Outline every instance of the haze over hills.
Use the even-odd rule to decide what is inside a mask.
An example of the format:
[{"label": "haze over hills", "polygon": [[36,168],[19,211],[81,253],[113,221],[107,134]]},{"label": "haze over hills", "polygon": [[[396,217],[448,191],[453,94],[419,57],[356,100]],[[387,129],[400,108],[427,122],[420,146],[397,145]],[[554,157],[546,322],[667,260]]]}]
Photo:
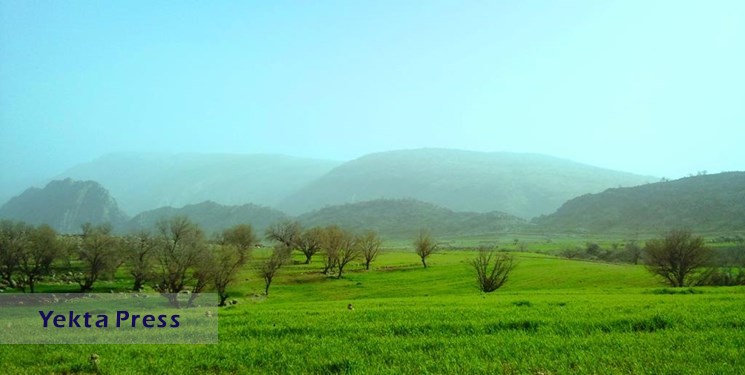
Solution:
[{"label": "haze over hills", "polygon": [[[570,200],[553,214],[533,219],[531,223],[512,215],[497,211],[485,213],[471,212],[458,212],[429,203],[411,199],[383,199],[329,206],[300,215],[295,218],[306,227],[335,224],[354,230],[371,229],[379,231],[384,238],[401,238],[414,236],[420,229],[427,229],[437,236],[473,235],[526,230],[552,232],[623,232],[656,233],[675,228],[689,228],[696,231],[745,231],[745,172],[730,172],[720,174],[699,176],[627,188],[611,188],[601,193],[584,195]],[[154,229],[159,220],[175,216],[186,216],[199,223],[206,232],[211,233],[241,223],[251,223],[260,236],[271,223],[294,218],[273,208],[251,204],[230,206],[207,201],[178,208],[164,207],[144,212],[129,220],[105,188],[93,181],[75,181],[67,179],[50,182],[44,189],[31,188],[0,207],[0,218],[25,221],[35,225],[48,224],[62,233],[78,233],[82,224],[86,222],[97,224],[108,222],[120,233],[142,229]]]},{"label": "haze over hills", "polygon": [[330,205],[381,199],[414,199],[432,203],[457,211],[478,212],[503,211],[526,219],[555,211],[566,200],[584,194],[601,191],[611,187],[630,186],[656,181],[657,178],[603,169],[544,155],[501,152],[490,153],[447,149],[414,149],[370,154],[348,162],[341,162],[268,154],[210,154],[118,153],[105,155],[90,162],[75,166],[58,175],[55,179],[69,178],[96,181],[106,187],[116,199],[121,209],[131,215],[165,206],[177,207],[208,201],[226,205],[239,205],[250,203],[279,209],[290,214],[297,215]]},{"label": "haze over hills", "polygon": [[584,194],[602,191],[611,187],[638,185],[658,180],[657,178],[604,169],[543,155],[500,152],[489,153],[448,149],[418,149],[393,151],[370,154],[340,165],[282,201],[278,207],[295,215],[325,206],[379,199],[411,198],[432,203],[457,211],[489,212],[500,211],[524,218],[528,218],[553,212],[568,199]]},{"label": "haze over hills", "polygon": [[165,206],[181,206],[210,200],[221,204],[240,205],[251,202],[273,207],[284,197],[329,171],[340,163],[335,161],[300,158],[282,155],[258,154],[202,154],[118,153],[103,156],[91,162],[73,167],[56,177],[96,181],[107,187],[117,199],[122,209],[131,215],[135,215],[143,211]]},{"label": "haze over hills", "polygon": [[383,238],[408,238],[415,235],[421,229],[427,229],[436,235],[461,235],[493,233],[528,225],[524,220],[499,212],[486,213],[456,212],[427,203],[408,199],[410,200],[380,200],[328,207],[293,218],[277,210],[250,204],[239,206],[227,206],[208,201],[179,208],[166,207],[144,212],[129,221],[125,227],[129,231],[144,229],[154,229],[159,220],[176,216],[185,216],[197,223],[208,233],[213,233],[241,223],[250,223],[261,239],[267,226],[280,221],[297,219],[304,227],[335,225],[357,231],[371,229],[378,231]]},{"label": "haze over hills", "polygon": [[93,181],[74,181],[70,179],[52,181],[42,189],[36,188],[29,188],[21,194],[11,199],[0,208],[0,218],[23,221],[35,225],[46,224],[58,231],[64,233],[78,233],[81,229],[81,225],[87,222],[96,223],[110,222],[115,227],[123,225],[127,219],[126,214],[119,209],[117,203],[101,185]]},{"label": "haze over hills", "polygon": [[259,238],[263,237],[264,230],[273,223],[289,219],[287,215],[277,210],[253,204],[246,204],[238,206],[231,206],[223,205],[210,201],[199,203],[178,208],[164,207],[143,212],[131,219],[125,227],[126,231],[153,230],[156,226],[158,221],[176,216],[185,216],[198,224],[207,233],[214,233],[238,224],[251,224]]},{"label": "haze over hills", "polygon": [[143,212],[129,220],[102,186],[92,181],[76,181],[67,179],[50,182],[44,189],[31,188],[0,208],[0,218],[24,221],[37,225],[48,224],[61,233],[79,233],[82,224],[88,222],[96,225],[110,222],[116,232],[121,234],[142,230],[155,230],[159,221],[177,216],[186,216],[199,225],[209,235],[238,224],[251,223],[260,239],[268,226],[279,221],[297,219],[304,227],[323,226],[334,224],[356,231],[370,229],[376,230],[385,238],[410,238],[424,228],[439,236],[450,236],[495,233],[518,229],[528,225],[524,220],[501,212],[480,213],[468,212],[457,212],[428,203],[410,199],[380,200],[326,207],[294,218],[278,210],[253,204],[230,206],[208,201],[176,208],[164,207]]},{"label": "haze over hills", "polygon": [[525,221],[517,217],[501,212],[478,213],[472,212],[457,212],[428,203],[409,199],[384,199],[327,207],[301,215],[297,219],[304,227],[321,226],[335,224],[350,230],[362,230],[371,229],[378,232],[385,238],[412,238],[422,229],[428,230],[435,236],[449,235],[469,235],[504,232],[510,230],[514,230],[527,225]]},{"label": "haze over hills", "polygon": [[714,231],[745,230],[745,172],[729,172],[710,175],[703,175],[627,188],[610,189],[601,193],[584,195],[568,201],[553,214],[535,219],[532,222],[549,230],[565,230],[599,232],[636,232],[657,233],[676,228],[687,228],[697,231]]}]

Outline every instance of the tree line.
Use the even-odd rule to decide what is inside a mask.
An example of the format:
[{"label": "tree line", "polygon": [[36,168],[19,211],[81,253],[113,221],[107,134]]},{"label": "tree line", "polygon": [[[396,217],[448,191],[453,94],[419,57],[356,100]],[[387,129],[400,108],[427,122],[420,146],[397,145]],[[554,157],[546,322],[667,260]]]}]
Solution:
[{"label": "tree line", "polygon": [[[3,287],[11,287],[21,291],[34,293],[40,280],[44,279],[77,284],[80,292],[90,292],[98,281],[111,278],[123,266],[132,278],[132,291],[141,291],[147,284],[156,292],[173,295],[186,291],[193,293],[213,290],[218,294],[220,307],[225,305],[228,298],[227,288],[251,258],[253,249],[259,244],[259,238],[250,224],[240,224],[224,230],[208,238],[199,226],[184,216],[160,220],[152,231],[142,231],[124,236],[114,236],[111,225],[84,224],[80,235],[60,236],[48,225],[33,226],[25,223],[6,220],[0,222],[0,281]],[[265,283],[265,294],[268,295],[270,286],[279,269],[290,261],[293,252],[298,251],[304,255],[307,265],[317,253],[323,256],[323,273],[338,278],[342,277],[347,266],[353,261],[362,260],[367,270],[380,253],[382,241],[376,232],[370,231],[354,234],[337,226],[318,227],[303,229],[296,221],[275,223],[266,230],[265,238],[274,244],[271,255],[254,268]]]},{"label": "tree line", "polygon": [[367,230],[359,235],[335,225],[304,229],[295,221],[283,221],[272,225],[266,229],[266,238],[275,243],[271,257],[263,266],[260,271],[265,283],[265,294],[268,295],[270,285],[279,268],[289,260],[291,254],[295,251],[302,253],[305,258],[304,264],[310,264],[314,256],[321,255],[323,262],[322,273],[328,276],[333,276],[338,279],[342,278],[346,267],[353,261],[361,260],[366,270],[370,270],[370,265],[381,253],[382,240],[375,231]]},{"label": "tree line", "polygon": [[[180,292],[200,293],[208,290],[217,292],[219,306],[224,306],[229,296],[228,287],[252,257],[253,249],[259,245],[259,238],[250,224],[239,224],[208,237],[198,225],[184,216],[160,220],[151,231],[142,231],[123,236],[113,235],[111,226],[84,224],[80,235],[62,236],[46,225],[35,226],[8,220],[0,221],[0,288],[10,287],[34,294],[41,279],[78,284],[80,293],[90,292],[100,280],[113,278],[116,271],[124,268],[131,278],[131,290],[140,292],[146,286],[173,299]],[[350,263],[359,261],[367,271],[381,252],[382,239],[373,231],[354,233],[335,225],[321,227],[303,228],[296,221],[284,221],[273,224],[265,230],[264,237],[273,243],[270,256],[254,264],[254,270],[264,282],[264,294],[268,296],[271,284],[282,267],[290,263],[294,252],[302,253],[305,265],[320,257],[319,271],[330,277],[342,278]],[[703,238],[692,235],[690,231],[670,231],[664,238],[648,240],[643,248],[632,241],[624,245],[624,253],[634,263],[643,262],[647,268],[673,286],[714,285],[745,285],[745,262],[717,264],[714,252],[705,245]],[[484,292],[491,292],[501,287],[508,279],[515,265],[512,255],[492,249],[481,248],[473,259],[467,261],[475,273],[478,288]],[[440,251],[440,246],[425,230],[413,242],[414,253],[419,257],[425,269],[430,256]],[[600,259],[610,253],[589,242],[584,252]]]},{"label": "tree line", "polygon": [[660,238],[650,239],[641,244],[634,239],[623,243],[613,242],[609,248],[603,248],[597,243],[587,242],[584,247],[566,248],[559,252],[561,256],[571,259],[595,260],[609,262],[621,262],[644,265],[649,271],[673,287],[696,286],[724,286],[745,285],[745,243],[740,236],[730,237],[720,237],[712,242],[722,242],[721,238],[726,238],[728,242],[734,242],[738,245],[732,248],[722,247],[715,248],[709,247],[703,237],[695,235],[688,229],[676,229],[666,233]]}]

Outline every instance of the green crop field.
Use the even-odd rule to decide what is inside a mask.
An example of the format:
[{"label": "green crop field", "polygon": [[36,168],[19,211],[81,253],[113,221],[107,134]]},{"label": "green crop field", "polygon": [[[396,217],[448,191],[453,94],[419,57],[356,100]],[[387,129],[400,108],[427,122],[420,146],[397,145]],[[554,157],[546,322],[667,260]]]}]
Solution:
[{"label": "green crop field", "polygon": [[[682,289],[668,289],[641,266],[611,264],[561,259],[541,254],[515,253],[517,265],[507,284],[492,294],[480,293],[466,261],[475,254],[471,251],[449,251],[433,255],[428,269],[422,268],[418,258],[408,250],[401,249],[385,252],[367,272],[354,263],[349,270],[340,281],[321,275],[321,257],[309,265],[294,264],[283,267],[267,298],[263,296],[263,281],[247,266],[231,291],[238,304],[219,309],[219,345],[0,345],[0,360],[4,373],[39,374],[99,373],[104,374],[360,373],[387,374],[412,373],[561,374],[573,373],[612,374],[745,374],[745,287],[729,287]],[[88,360],[93,352],[101,359],[96,369]],[[99,288],[127,287],[113,283]],[[255,258],[267,255],[259,250]]]}]

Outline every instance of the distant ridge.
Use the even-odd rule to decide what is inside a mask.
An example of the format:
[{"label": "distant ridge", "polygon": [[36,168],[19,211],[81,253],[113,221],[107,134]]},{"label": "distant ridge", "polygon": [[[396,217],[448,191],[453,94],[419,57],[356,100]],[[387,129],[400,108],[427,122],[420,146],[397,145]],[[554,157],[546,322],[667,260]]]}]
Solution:
[{"label": "distant ridge", "polygon": [[411,238],[421,229],[428,229],[436,236],[452,236],[494,234],[523,230],[553,232],[609,233],[614,232],[656,233],[676,228],[688,228],[698,232],[745,231],[745,172],[729,172],[720,174],[699,176],[626,188],[612,188],[598,194],[587,194],[567,201],[553,214],[536,218],[529,223],[523,219],[503,212],[495,211],[485,213],[457,211],[414,199],[382,199],[328,206],[294,217],[275,209],[254,204],[224,205],[209,201],[188,205],[178,208],[164,207],[144,212],[129,220],[105,188],[94,181],[75,181],[70,179],[51,181],[44,189],[30,188],[0,207],[0,218],[24,221],[35,225],[48,224],[62,233],[79,233],[81,224],[88,222],[95,224],[111,223],[117,232],[122,233],[143,229],[154,230],[158,221],[175,216],[188,216],[210,234],[237,224],[252,224],[260,237],[266,227],[278,221],[296,219],[305,227],[320,226],[335,224],[355,231],[367,229],[377,230],[385,239]]},{"label": "distant ridge", "polygon": [[336,225],[355,231],[371,229],[377,231],[385,238],[401,238],[414,236],[421,229],[427,229],[437,235],[461,235],[495,233],[528,225],[525,221],[512,215],[496,212],[486,213],[456,212],[424,202],[408,200],[379,200],[328,207],[293,218],[277,210],[252,204],[237,206],[226,206],[209,201],[177,208],[165,207],[144,212],[131,219],[125,227],[127,232],[143,229],[154,229],[159,220],[177,216],[185,216],[197,223],[208,233],[214,233],[237,224],[251,224],[261,238],[267,227],[273,223],[285,220],[297,220],[305,227]]},{"label": "distant ridge", "polygon": [[36,188],[29,188],[21,194],[11,199],[0,208],[0,218],[22,221],[35,225],[46,224],[62,233],[80,233],[81,225],[87,222],[98,224],[103,223],[110,223],[113,227],[121,226],[126,222],[127,218],[126,214],[118,208],[117,202],[110,196],[108,191],[95,181],[75,181],[70,179],[52,181],[42,189]]},{"label": "distant ridge", "polygon": [[566,160],[543,155],[500,152],[489,153],[448,149],[419,149],[393,151],[370,154],[340,165],[321,177],[303,187],[280,203],[279,208],[295,215],[325,206],[379,199],[391,199],[410,198],[431,203],[457,211],[487,212],[500,211],[524,218],[528,218],[553,212],[567,200],[583,194],[599,192],[611,187],[634,186],[657,180],[656,178],[598,168]]},{"label": "distant ridge", "polygon": [[691,177],[628,188],[609,189],[601,193],[584,195],[568,201],[553,214],[534,219],[533,223],[548,229],[599,232],[660,232],[675,228],[686,228],[698,231],[745,231],[745,172],[728,172],[717,174]]},{"label": "distant ridge", "polygon": [[77,181],[66,179],[52,182],[43,189],[31,188],[19,197],[14,198],[0,209],[0,218],[25,221],[34,224],[48,224],[63,233],[78,233],[82,224],[88,222],[95,224],[110,223],[119,235],[142,230],[155,231],[159,221],[177,216],[184,216],[199,224],[206,234],[211,235],[237,224],[251,224],[260,239],[269,225],[286,220],[298,220],[304,227],[323,226],[335,224],[356,231],[371,229],[378,231],[385,239],[408,238],[415,235],[422,229],[426,229],[439,236],[486,234],[512,230],[528,225],[524,220],[505,213],[497,212],[483,213],[457,212],[428,203],[410,199],[378,200],[326,207],[295,218],[276,209],[249,203],[241,205],[224,205],[211,201],[207,201],[176,208],[168,206],[142,212],[129,220],[116,206],[116,202],[101,185],[93,181]]},{"label": "distant ridge", "polygon": [[288,195],[337,166],[340,162],[267,154],[211,154],[189,153],[172,154],[162,153],[116,153],[106,155],[87,163],[70,168],[57,177],[97,181],[108,188],[124,210],[133,215],[148,210],[166,206],[178,207],[210,200],[221,204],[232,205],[250,202],[273,207]]},{"label": "distant ridge", "polygon": [[208,233],[215,233],[238,224],[251,224],[259,237],[261,238],[266,227],[276,222],[289,219],[287,215],[277,210],[253,204],[245,204],[238,206],[231,206],[223,205],[210,201],[206,201],[196,204],[188,205],[179,208],[165,207],[147,211],[139,214],[130,220],[126,226],[126,230],[133,231],[144,229],[149,230],[154,230],[158,221],[176,216],[186,216]]},{"label": "distant ridge", "polygon": [[467,212],[457,212],[428,203],[410,199],[384,199],[327,207],[299,216],[298,220],[304,227],[323,226],[335,224],[348,229],[356,231],[370,229],[378,231],[384,238],[410,238],[414,236],[422,229],[427,229],[434,235],[441,236],[448,235],[452,236],[459,235],[493,234],[516,229],[528,225],[525,221],[509,214],[498,212],[481,213]]}]

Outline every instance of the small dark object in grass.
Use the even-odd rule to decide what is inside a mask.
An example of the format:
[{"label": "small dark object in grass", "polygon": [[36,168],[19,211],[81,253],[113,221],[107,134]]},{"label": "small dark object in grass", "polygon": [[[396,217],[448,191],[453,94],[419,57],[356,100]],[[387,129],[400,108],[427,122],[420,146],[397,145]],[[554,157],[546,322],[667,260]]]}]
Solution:
[{"label": "small dark object in grass", "polygon": [[656,289],[651,292],[654,294],[703,294],[704,292],[700,290],[698,290],[691,288],[687,288],[683,289],[683,288],[678,289],[674,288],[664,288],[660,289]]}]

